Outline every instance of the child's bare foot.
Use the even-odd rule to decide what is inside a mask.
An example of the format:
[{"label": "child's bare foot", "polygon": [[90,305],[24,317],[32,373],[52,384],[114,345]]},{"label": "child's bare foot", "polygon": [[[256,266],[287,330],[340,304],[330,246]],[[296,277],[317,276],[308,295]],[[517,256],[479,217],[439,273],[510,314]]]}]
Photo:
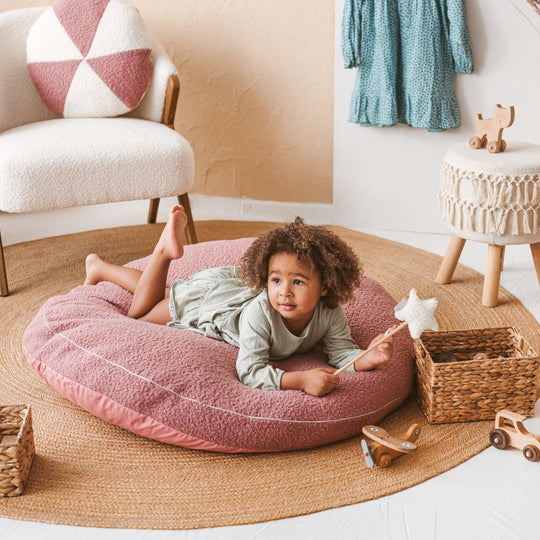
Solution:
[{"label": "child's bare foot", "polygon": [[159,253],[167,258],[171,260],[181,258],[184,252],[184,249],[182,241],[182,234],[187,222],[187,217],[183,207],[177,205],[172,208],[169,214],[168,220],[158,242],[154,251]]},{"label": "child's bare foot", "polygon": [[85,285],[94,285],[101,281],[102,281],[101,274],[101,269],[105,262],[96,254],[89,254],[86,259],[86,278],[84,282]]}]

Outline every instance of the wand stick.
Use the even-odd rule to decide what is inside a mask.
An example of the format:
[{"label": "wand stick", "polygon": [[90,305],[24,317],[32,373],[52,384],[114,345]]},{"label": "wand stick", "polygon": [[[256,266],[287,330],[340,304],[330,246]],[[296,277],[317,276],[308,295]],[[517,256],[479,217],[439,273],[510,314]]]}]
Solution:
[{"label": "wand stick", "polygon": [[367,349],[363,351],[356,357],[340,368],[333,374],[338,375],[343,371],[353,364],[359,359],[363,357],[369,353],[385,341],[388,337],[392,336],[399,331],[405,327],[409,323],[406,321],[404,321],[396,328],[392,330],[388,330],[381,339],[374,343]]},{"label": "wand stick", "polygon": [[439,302],[434,298],[427,300],[420,300],[415,289],[411,289],[410,294],[408,299],[404,299],[394,307],[394,312],[397,319],[403,321],[399,326],[393,329],[389,328],[381,339],[371,345],[356,357],[333,373],[338,375],[357,360],[361,358],[369,353],[385,341],[389,337],[393,335],[408,325],[411,337],[415,339],[420,337],[423,332],[427,329],[438,330],[438,324],[434,316],[434,312]]}]

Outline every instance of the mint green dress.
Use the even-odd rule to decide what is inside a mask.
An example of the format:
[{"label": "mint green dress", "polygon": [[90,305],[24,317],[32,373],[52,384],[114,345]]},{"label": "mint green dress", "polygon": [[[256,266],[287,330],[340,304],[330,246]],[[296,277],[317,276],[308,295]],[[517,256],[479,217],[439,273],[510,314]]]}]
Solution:
[{"label": "mint green dress", "polygon": [[[296,353],[304,353],[310,351],[324,338],[324,350],[328,356],[328,364],[338,369],[360,354],[360,350],[352,338],[345,313],[341,305],[334,309],[327,308],[322,302],[318,303],[311,320],[300,336],[293,335],[286,327],[280,315],[270,304],[266,290],[256,294],[240,281],[238,267],[228,266],[202,270],[194,274],[186,280],[178,280],[172,285],[169,304],[171,319],[170,326],[197,332],[212,338],[224,341],[239,348],[236,368],[240,381],[249,386],[266,390],[276,390],[281,388],[281,378],[284,371],[270,364],[268,360],[283,360]],[[354,371],[354,366],[349,366],[348,371]]]},{"label": "mint green dress", "polygon": [[342,24],[342,48],[345,68],[358,68],[350,103],[349,121],[367,126],[391,126],[402,123],[415,127],[436,131],[459,127],[461,122],[455,91],[455,72],[471,73],[473,68],[471,47],[466,18],[464,0],[345,0]]}]

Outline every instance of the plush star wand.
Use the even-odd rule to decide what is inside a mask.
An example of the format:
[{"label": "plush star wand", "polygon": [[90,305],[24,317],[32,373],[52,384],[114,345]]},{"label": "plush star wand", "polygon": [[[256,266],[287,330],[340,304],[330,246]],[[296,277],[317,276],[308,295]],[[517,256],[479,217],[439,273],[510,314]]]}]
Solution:
[{"label": "plush star wand", "polygon": [[392,336],[407,326],[412,338],[419,338],[426,329],[438,330],[438,324],[435,318],[434,313],[439,301],[434,298],[426,300],[421,300],[418,295],[415,289],[411,289],[408,299],[402,299],[394,308],[395,317],[403,322],[395,328],[389,328],[381,339],[372,344],[360,354],[345,365],[338,369],[334,374],[339,374],[360,359],[382,344],[388,337]]}]

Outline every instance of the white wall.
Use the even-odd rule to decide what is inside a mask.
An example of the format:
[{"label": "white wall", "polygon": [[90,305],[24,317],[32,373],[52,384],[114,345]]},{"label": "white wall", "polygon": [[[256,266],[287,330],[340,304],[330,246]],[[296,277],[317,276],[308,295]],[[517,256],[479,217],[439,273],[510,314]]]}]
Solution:
[{"label": "white wall", "polygon": [[398,230],[441,233],[445,231],[439,220],[436,200],[441,162],[447,147],[469,139],[475,132],[474,118],[478,112],[489,118],[495,104],[500,102],[504,106],[514,105],[516,110],[515,124],[506,130],[503,136],[510,144],[512,140],[523,140],[540,143],[540,33],[523,14],[516,10],[517,5],[536,23],[540,23],[540,16],[527,9],[526,0],[466,0],[469,30],[473,49],[474,73],[456,75],[456,90],[462,121],[461,128],[437,133],[402,125],[387,128],[365,127],[347,122],[349,101],[357,69],[344,70],[341,49],[341,23],[344,0],[335,0],[336,18],[336,32],[334,150],[334,222],[338,225],[366,230]]}]

